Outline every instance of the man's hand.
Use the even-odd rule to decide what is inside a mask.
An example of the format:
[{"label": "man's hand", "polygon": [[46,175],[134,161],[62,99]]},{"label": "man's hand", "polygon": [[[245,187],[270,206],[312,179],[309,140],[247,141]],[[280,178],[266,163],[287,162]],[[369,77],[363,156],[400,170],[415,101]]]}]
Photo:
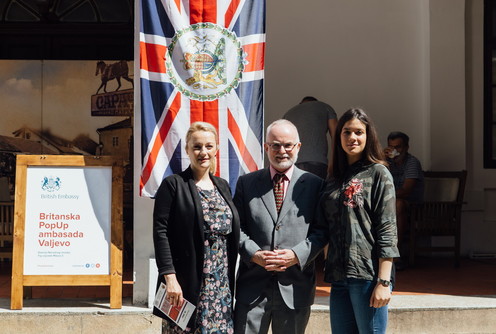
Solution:
[{"label": "man's hand", "polygon": [[387,147],[385,147],[383,151],[384,151],[385,156],[388,158],[392,158],[391,155],[391,154],[395,149],[393,147],[389,146]]},{"label": "man's hand", "polygon": [[274,250],[275,255],[268,256],[266,260],[266,264],[265,269],[269,271],[274,271],[283,272],[288,268],[299,263],[299,261],[297,257],[293,251],[289,249],[283,249],[279,250]]},{"label": "man's hand", "polygon": [[251,259],[251,263],[252,262],[259,265],[260,266],[265,268],[265,267],[267,264],[267,262],[266,262],[269,257],[273,257],[277,255],[274,251],[266,251],[260,250],[256,252]]},{"label": "man's hand", "polygon": [[283,250],[265,251],[257,251],[252,258],[251,261],[263,267],[268,271],[272,271],[283,272],[288,268],[294,265],[300,263],[297,257],[293,251],[288,249],[281,249]]}]

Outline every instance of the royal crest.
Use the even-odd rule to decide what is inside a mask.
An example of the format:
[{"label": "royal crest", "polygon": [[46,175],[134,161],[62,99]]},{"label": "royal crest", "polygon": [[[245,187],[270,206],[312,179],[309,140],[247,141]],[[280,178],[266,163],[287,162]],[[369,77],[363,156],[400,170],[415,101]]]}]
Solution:
[{"label": "royal crest", "polygon": [[53,176],[47,177],[45,176],[42,181],[42,190],[50,192],[57,191],[60,189],[61,185],[61,181],[59,177],[51,177]]},{"label": "royal crest", "polygon": [[202,101],[212,101],[228,93],[238,86],[246,61],[244,60],[246,56],[237,37],[233,32],[212,23],[199,23],[177,32],[171,41],[166,58],[166,66],[169,77],[176,88],[189,98]]},{"label": "royal crest", "polygon": [[[209,88],[214,89],[227,82],[225,75],[225,39],[221,38],[216,44],[207,37],[209,36],[196,36],[190,39],[197,49],[195,53],[184,52],[184,58],[180,61],[184,63],[183,67],[187,70],[193,69],[194,73],[192,77],[186,79],[186,84],[196,89],[200,89]],[[216,48],[213,51],[208,49],[209,46]]]}]

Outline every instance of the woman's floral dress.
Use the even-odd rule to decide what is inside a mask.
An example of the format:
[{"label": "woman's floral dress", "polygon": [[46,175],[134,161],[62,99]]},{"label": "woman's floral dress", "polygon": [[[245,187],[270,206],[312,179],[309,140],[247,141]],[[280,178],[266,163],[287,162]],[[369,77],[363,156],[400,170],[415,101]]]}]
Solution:
[{"label": "woman's floral dress", "polygon": [[185,333],[218,334],[222,333],[231,334],[235,331],[233,330],[232,311],[232,296],[229,285],[228,274],[227,241],[226,237],[231,231],[232,212],[227,204],[216,188],[209,190],[204,190],[197,187],[201,200],[205,224],[204,225],[205,240],[204,247],[203,281],[199,297],[195,322],[196,328],[187,328],[184,332],[177,326],[168,321],[163,321],[163,333],[170,333],[174,334]]}]

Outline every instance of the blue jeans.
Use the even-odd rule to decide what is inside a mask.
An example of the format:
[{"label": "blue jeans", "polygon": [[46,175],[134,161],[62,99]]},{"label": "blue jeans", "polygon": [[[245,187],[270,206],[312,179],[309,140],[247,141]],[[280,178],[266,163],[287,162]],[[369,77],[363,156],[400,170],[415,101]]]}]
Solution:
[{"label": "blue jeans", "polygon": [[374,308],[369,306],[370,297],[376,285],[375,281],[356,279],[349,279],[346,281],[332,283],[330,298],[330,317],[332,334],[351,334],[355,333],[366,334],[381,334],[386,333],[387,322],[388,318],[388,307]]}]

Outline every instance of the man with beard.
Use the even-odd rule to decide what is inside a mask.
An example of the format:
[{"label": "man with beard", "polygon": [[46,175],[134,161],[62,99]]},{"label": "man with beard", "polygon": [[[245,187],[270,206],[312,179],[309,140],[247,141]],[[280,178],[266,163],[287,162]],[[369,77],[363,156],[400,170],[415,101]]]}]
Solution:
[{"label": "man with beard", "polygon": [[268,126],[264,147],[270,163],[269,167],[240,177],[237,184],[234,201],[240,216],[240,262],[237,281],[235,313],[235,333],[267,333],[272,322],[272,333],[279,334],[304,333],[310,314],[310,307],[314,300],[315,290],[315,278],[314,259],[320,250],[315,248],[306,240],[309,228],[314,222],[314,214],[323,184],[323,180],[313,174],[305,172],[294,165],[296,161],[301,145],[296,127],[289,120],[277,120]]},{"label": "man with beard", "polygon": [[[394,182],[396,193],[396,215],[398,235],[398,244],[401,254],[406,254],[408,250],[407,244],[404,240],[407,234],[409,228],[408,223],[408,218],[410,203],[420,202],[423,200],[424,186],[423,171],[420,161],[414,156],[409,153],[409,136],[402,132],[396,131],[389,134],[387,139],[388,145],[384,150]],[[408,262],[403,260],[404,256],[395,262],[396,270],[400,271],[406,269]]]}]

